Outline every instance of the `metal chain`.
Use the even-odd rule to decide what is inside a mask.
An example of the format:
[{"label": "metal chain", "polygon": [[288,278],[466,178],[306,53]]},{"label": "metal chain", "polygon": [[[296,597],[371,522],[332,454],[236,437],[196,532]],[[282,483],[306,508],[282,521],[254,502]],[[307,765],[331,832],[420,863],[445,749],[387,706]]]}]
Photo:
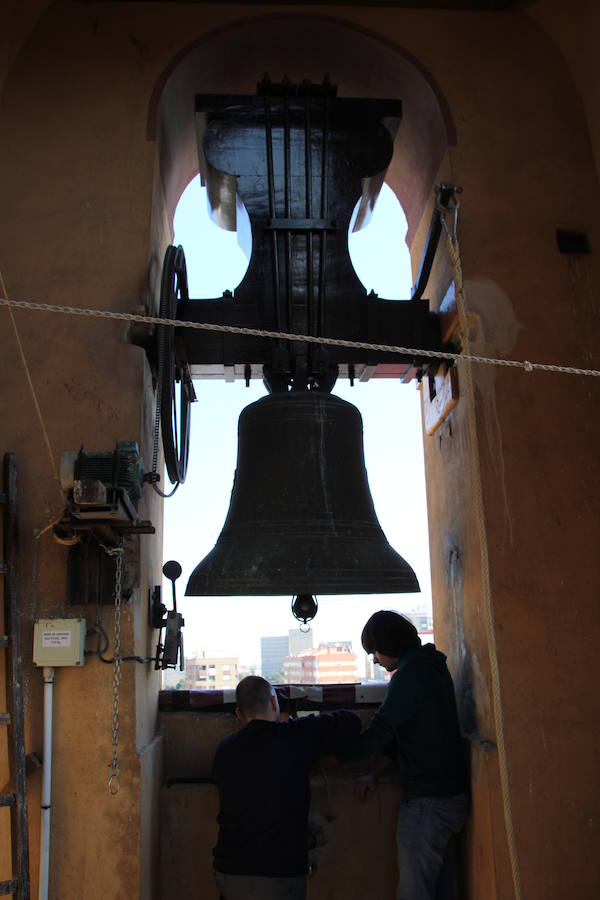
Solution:
[{"label": "metal chain", "polygon": [[121,538],[120,546],[116,548],[104,548],[107,554],[115,558],[115,581],[114,594],[115,616],[113,665],[113,695],[112,718],[112,756],[110,766],[110,772],[108,785],[110,794],[114,796],[120,791],[120,767],[118,758],[119,718],[119,686],[122,678],[120,648],[120,621],[121,615],[123,548],[123,538]]},{"label": "metal chain", "polygon": [[394,353],[425,358],[469,361],[479,364],[521,369],[527,372],[539,371],[595,377],[600,377],[600,370],[561,365],[536,363],[528,360],[517,360],[487,357],[470,354],[458,354],[443,350],[430,351],[425,349],[332,338],[323,336],[302,335],[291,333],[210,323],[199,323],[190,321],[95,309],[65,306],[27,301],[11,300],[0,297],[0,305],[34,311],[41,311],[78,316],[107,319],[145,324],[173,326],[182,329],[200,330],[293,341]]}]

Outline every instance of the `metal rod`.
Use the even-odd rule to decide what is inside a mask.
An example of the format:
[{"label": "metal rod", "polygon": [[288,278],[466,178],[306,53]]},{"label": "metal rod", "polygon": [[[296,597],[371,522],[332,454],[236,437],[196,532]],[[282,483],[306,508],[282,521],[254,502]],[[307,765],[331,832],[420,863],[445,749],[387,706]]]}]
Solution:
[{"label": "metal rod", "polygon": [[[411,300],[420,300],[426,288],[433,265],[437,248],[441,234],[442,227],[440,213],[436,206],[433,211],[425,246],[422,257],[416,282],[411,291]],[[450,186],[443,185],[440,191],[439,202],[442,206],[446,207],[452,194]]]},{"label": "metal rod", "polygon": [[284,94],[284,176],[285,196],[284,203],[285,217],[289,219],[291,210],[291,182],[290,171],[291,167],[290,162],[290,121],[289,94],[286,90]]},{"label": "metal rod", "polygon": [[[269,204],[269,215],[272,220],[275,216],[275,197],[272,130],[271,117],[271,94],[265,89],[264,98],[266,143],[267,155],[268,194]],[[273,292],[275,319],[277,326],[277,330],[281,330],[282,324],[281,320],[279,276],[278,241],[277,231],[272,231],[273,280]]]},{"label": "metal rod", "polygon": [[[306,198],[305,212],[308,220],[312,219],[312,148],[311,125],[311,95],[308,91],[305,97],[305,164]],[[314,314],[313,277],[313,233],[311,229],[306,235],[307,263],[307,312],[308,316],[307,329],[309,334],[315,334]]]},{"label": "metal rod", "polygon": [[[289,93],[286,89],[283,97],[284,101],[284,213],[286,218],[290,219],[291,209],[291,202],[290,127]],[[286,267],[285,275],[287,321],[288,327],[293,327],[292,284],[292,265],[291,236],[290,231],[285,231],[285,263]],[[290,353],[293,359],[295,355],[295,348],[290,345]]]},{"label": "metal rod", "polygon": [[[330,116],[330,96],[327,91],[324,95],[323,116],[322,166],[321,203],[321,217],[325,219],[328,203],[328,187],[327,183],[328,171],[329,120]],[[322,231],[319,242],[319,280],[317,316],[320,333],[324,334],[325,304],[324,300],[325,290],[326,262],[327,243],[326,233]]]},{"label": "metal rod", "polygon": [[305,208],[307,219],[312,219],[312,158],[311,135],[311,96],[309,92],[305,96],[305,167],[306,189],[306,203]]},{"label": "metal rod", "polygon": [[308,218],[304,219],[295,217],[291,218],[286,218],[280,217],[272,220],[267,220],[264,226],[265,230],[274,230],[280,232],[290,231],[290,233],[300,233],[310,231],[314,232],[325,231],[336,232],[335,221],[317,218]]},{"label": "metal rod", "polygon": [[280,303],[279,276],[278,240],[277,233],[273,231],[272,240],[273,272],[274,292],[275,319],[278,324],[278,330],[280,330],[282,326]]}]

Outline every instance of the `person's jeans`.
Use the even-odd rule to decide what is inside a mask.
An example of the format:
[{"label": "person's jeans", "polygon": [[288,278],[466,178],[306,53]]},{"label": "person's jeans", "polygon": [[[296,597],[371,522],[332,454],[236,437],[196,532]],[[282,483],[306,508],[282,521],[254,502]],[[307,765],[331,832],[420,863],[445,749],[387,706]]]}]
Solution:
[{"label": "person's jeans", "polygon": [[466,793],[450,797],[434,798],[419,798],[402,802],[399,811],[397,829],[397,845],[399,876],[396,900],[453,900],[452,877],[446,877],[445,869],[450,864],[449,853],[449,844],[463,827],[467,817],[468,801]]},{"label": "person's jeans", "polygon": [[273,877],[251,876],[225,874],[215,871],[214,874],[222,900],[281,900],[305,900],[307,880],[306,876],[285,878]]}]

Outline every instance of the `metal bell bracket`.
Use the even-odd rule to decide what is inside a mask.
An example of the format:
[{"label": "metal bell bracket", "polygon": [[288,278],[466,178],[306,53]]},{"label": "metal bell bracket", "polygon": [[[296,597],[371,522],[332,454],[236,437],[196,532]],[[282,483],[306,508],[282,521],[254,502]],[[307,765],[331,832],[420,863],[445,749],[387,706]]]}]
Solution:
[{"label": "metal bell bracket", "polygon": [[[161,602],[161,589],[158,585],[151,591],[150,610],[150,624],[154,627],[160,629],[155,658],[155,670],[159,669],[176,668],[179,661],[180,671],[184,671],[184,657],[182,629],[185,623],[182,615],[177,610],[175,581],[181,576],[182,568],[177,561],[172,560],[165,563],[163,567],[163,574],[172,582],[173,609],[167,612],[166,606]],[[164,643],[160,640],[163,626],[165,630]]]}]

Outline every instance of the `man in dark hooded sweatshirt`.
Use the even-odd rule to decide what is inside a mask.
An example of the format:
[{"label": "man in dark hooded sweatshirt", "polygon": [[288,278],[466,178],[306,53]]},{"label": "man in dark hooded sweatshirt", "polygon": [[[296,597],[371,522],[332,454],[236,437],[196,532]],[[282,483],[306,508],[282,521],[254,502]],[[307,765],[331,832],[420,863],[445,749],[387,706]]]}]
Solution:
[{"label": "man in dark hooded sweatshirt", "polygon": [[[468,804],[464,753],[458,720],[452,679],[446,664],[446,657],[431,644],[422,646],[415,627],[408,619],[393,611],[379,611],[372,616],[364,627],[361,641],[366,652],[373,655],[373,660],[393,674],[383,701],[366,730],[337,756],[344,761],[383,754],[398,761],[403,791],[397,826],[397,842],[399,877],[396,900],[436,900],[452,897],[452,888],[448,872],[448,846],[453,836],[461,830],[466,820]],[[362,795],[365,800],[376,783],[373,771],[364,781]],[[375,768],[382,769],[379,760]]]}]

